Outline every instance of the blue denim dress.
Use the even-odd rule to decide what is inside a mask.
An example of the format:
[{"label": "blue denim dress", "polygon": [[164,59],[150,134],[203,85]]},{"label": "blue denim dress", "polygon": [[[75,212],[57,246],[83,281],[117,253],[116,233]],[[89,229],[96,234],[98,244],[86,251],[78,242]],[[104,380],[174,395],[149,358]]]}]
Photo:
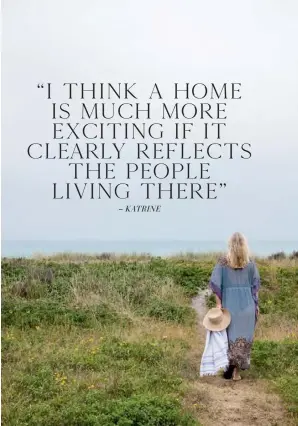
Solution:
[{"label": "blue denim dress", "polygon": [[256,313],[258,305],[258,299],[257,295],[260,285],[260,276],[256,264],[251,261],[244,267],[240,269],[234,269],[229,266],[225,258],[221,258],[215,267],[212,273],[210,281],[210,287],[214,293],[218,296],[222,303],[222,307],[228,309],[231,315],[231,322],[227,330],[229,348],[228,353],[229,363],[243,370],[248,369],[250,365],[250,354],[253,341],[255,327],[257,318]]}]

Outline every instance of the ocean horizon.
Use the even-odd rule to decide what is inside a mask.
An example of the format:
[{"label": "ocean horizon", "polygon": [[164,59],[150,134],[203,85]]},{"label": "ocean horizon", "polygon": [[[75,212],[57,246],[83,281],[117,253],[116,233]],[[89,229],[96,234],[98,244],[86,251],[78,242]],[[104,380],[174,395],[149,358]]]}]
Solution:
[{"label": "ocean horizon", "polygon": [[[35,255],[51,255],[59,253],[71,253],[94,254],[106,253],[125,254],[149,254],[155,256],[166,256],[175,255],[181,253],[198,253],[221,252],[226,250],[227,246],[226,241],[198,241],[190,240],[186,241],[166,240],[114,241],[92,240],[47,241],[27,240],[3,240],[1,244],[1,257],[31,257]],[[278,252],[284,252],[289,255],[294,251],[298,251],[298,241],[250,241],[250,250],[253,255],[258,256],[266,256]]]}]

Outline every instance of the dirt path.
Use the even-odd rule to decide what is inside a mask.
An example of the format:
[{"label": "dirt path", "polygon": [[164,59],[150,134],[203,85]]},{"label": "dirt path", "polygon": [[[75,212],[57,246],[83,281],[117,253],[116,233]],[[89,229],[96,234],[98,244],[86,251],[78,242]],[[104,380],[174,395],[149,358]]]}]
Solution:
[{"label": "dirt path", "polygon": [[[234,426],[284,426],[289,425],[281,401],[277,395],[270,393],[266,382],[259,380],[253,380],[246,378],[239,382],[235,382],[221,378],[222,377],[206,377],[202,378],[195,383],[195,390],[199,396],[199,418],[203,426],[219,426],[223,425]],[[198,319],[198,330],[203,342],[201,352],[204,350],[205,337],[205,332],[201,324],[204,315],[207,310],[205,300],[208,290],[204,290],[192,300],[192,307],[197,311]]]}]

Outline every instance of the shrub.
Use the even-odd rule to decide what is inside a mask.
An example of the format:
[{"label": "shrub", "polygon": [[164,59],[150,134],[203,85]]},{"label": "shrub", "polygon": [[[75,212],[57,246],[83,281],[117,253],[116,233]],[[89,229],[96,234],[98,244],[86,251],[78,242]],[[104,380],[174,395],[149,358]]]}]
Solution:
[{"label": "shrub", "polygon": [[286,375],[288,376],[283,376],[276,378],[274,383],[279,391],[282,395],[284,400],[287,404],[288,411],[294,415],[298,421],[298,376],[290,375]]},{"label": "shrub", "polygon": [[274,253],[268,256],[268,260],[282,260],[286,258],[286,254],[283,252],[276,252],[278,253]]},{"label": "shrub", "polygon": [[194,426],[199,425],[192,416],[183,412],[179,403],[175,399],[167,397],[158,397],[150,395],[136,395],[130,398],[103,401],[99,392],[95,391],[82,395],[73,395],[51,402],[45,402],[29,407],[22,423],[25,426],[39,426],[44,423],[44,419],[47,419],[46,426],[112,426],[116,425],[121,426]]},{"label": "shrub", "polygon": [[112,413],[111,418],[111,425],[119,424],[123,426],[127,425],[144,426],[189,426],[198,424],[191,416],[182,413],[178,402],[173,399],[156,397],[152,396],[151,397],[140,395],[124,401],[115,401],[110,404],[109,411]]},{"label": "shrub", "polygon": [[283,398],[287,403],[288,410],[298,419],[298,341],[285,341],[280,342],[264,341],[256,341],[253,346],[252,355],[252,367],[251,374],[256,377],[267,378],[271,379]]},{"label": "shrub", "polygon": [[211,295],[207,295],[205,296],[206,302],[206,306],[209,308],[215,307],[216,305],[216,299],[214,293],[209,294]]},{"label": "shrub", "polygon": [[103,304],[95,306],[94,309],[70,308],[61,304],[46,300],[24,301],[16,302],[13,300],[4,300],[2,303],[2,324],[5,326],[14,326],[22,328],[39,326],[40,324],[47,325],[64,325],[71,326],[92,327],[96,322],[102,325],[117,322],[120,318],[116,311],[112,310],[109,306]]},{"label": "shrub", "polygon": [[147,314],[152,317],[167,321],[171,321],[184,324],[189,324],[194,322],[195,318],[195,314],[192,308],[187,306],[180,306],[170,302],[160,299],[152,299],[148,306]]},{"label": "shrub", "polygon": [[252,350],[252,372],[257,373],[259,377],[263,377],[272,378],[277,377],[286,373],[294,374],[298,374],[298,341],[284,341],[280,342],[266,341],[255,341]]},{"label": "shrub", "polygon": [[18,281],[13,283],[11,287],[11,294],[18,297],[30,299],[37,299],[42,297],[46,297],[48,292],[46,286],[40,282],[33,280],[27,280],[23,281]]},{"label": "shrub", "polygon": [[295,260],[293,259],[298,259],[298,251],[296,250],[295,252],[294,250],[290,256],[290,259]]}]

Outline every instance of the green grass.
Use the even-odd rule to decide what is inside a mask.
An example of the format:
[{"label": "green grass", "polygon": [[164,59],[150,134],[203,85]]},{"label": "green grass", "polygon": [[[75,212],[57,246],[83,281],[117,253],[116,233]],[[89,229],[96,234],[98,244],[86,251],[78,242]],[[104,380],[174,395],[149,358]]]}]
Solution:
[{"label": "green grass", "polygon": [[[44,259],[6,259],[2,261],[2,386],[2,425],[57,425],[61,426],[110,425],[186,426],[199,425],[198,414],[186,400],[192,382],[199,378],[199,360],[191,355],[198,345],[194,311],[190,307],[190,298],[207,285],[215,260],[215,256],[179,256],[167,259],[144,256],[137,258],[106,256],[85,257],[58,256]],[[287,332],[279,324],[298,320],[298,268],[295,261],[282,262],[258,260],[263,285],[260,295],[262,317],[266,319],[261,327],[265,334],[276,327],[281,335],[280,341],[256,340],[253,350],[251,376],[268,380],[281,395],[293,417],[297,416],[298,372],[297,336],[287,336]],[[212,306],[212,299],[207,302]]]},{"label": "green grass", "polygon": [[264,341],[256,341],[254,344],[252,354],[252,368],[250,373],[252,377],[264,378],[269,379],[273,384],[276,390],[280,393],[287,405],[288,410],[298,420],[298,340],[284,340],[280,342]]},{"label": "green grass", "polygon": [[[184,287],[176,283],[177,264],[165,266],[162,260],[153,260],[145,264],[134,262],[60,263],[52,261],[16,259],[2,262],[3,289],[2,312],[3,389],[3,407],[2,416],[4,425],[103,425],[139,425],[190,426],[199,424],[190,407],[184,407],[183,398],[188,386],[181,373],[185,368],[185,357],[189,347],[187,336],[194,331],[195,315],[189,304],[189,295],[193,284]],[[176,327],[184,327],[185,339],[175,335]],[[174,333],[172,339],[160,334],[161,329]]]}]

